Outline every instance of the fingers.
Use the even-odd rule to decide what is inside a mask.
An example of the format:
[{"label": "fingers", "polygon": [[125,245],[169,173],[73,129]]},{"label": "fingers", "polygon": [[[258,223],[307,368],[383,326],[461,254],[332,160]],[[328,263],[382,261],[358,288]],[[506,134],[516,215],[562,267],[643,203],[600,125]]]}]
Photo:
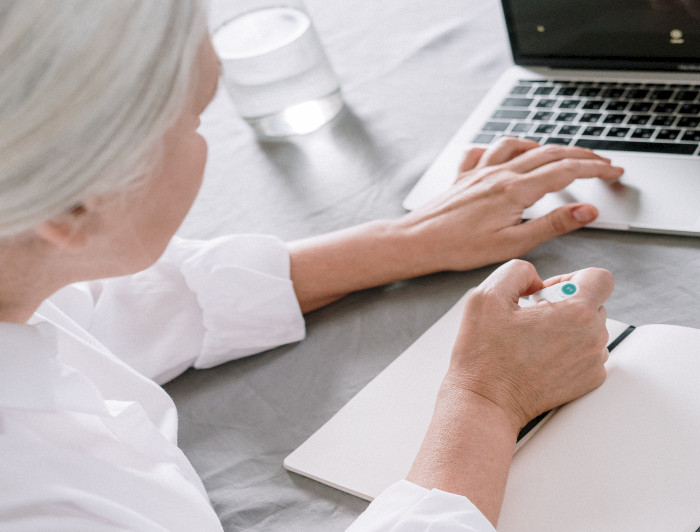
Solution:
[{"label": "fingers", "polygon": [[522,197],[524,203],[529,206],[546,194],[563,189],[577,179],[597,177],[606,181],[613,181],[619,179],[625,171],[620,167],[612,166],[608,160],[592,158],[568,158],[546,164],[527,173],[524,178],[523,189],[524,193]]},{"label": "fingers", "polygon": [[[552,238],[585,226],[597,218],[598,212],[595,206],[582,203],[565,205],[542,217],[522,223],[522,212],[548,193],[563,189],[576,179],[598,177],[608,180],[618,179],[624,170],[612,166],[610,160],[599,156],[587,149],[557,145],[539,146],[535,142],[505,138],[487,149],[475,148],[466,152],[461,168],[460,183],[426,206],[415,211],[405,218],[413,224],[425,219],[436,222],[421,225],[426,229],[418,234],[433,250],[429,272],[447,269],[465,270],[519,256]],[[464,253],[468,250],[478,249],[477,253]]]},{"label": "fingers", "polygon": [[550,286],[561,282],[570,281],[574,281],[580,286],[580,292],[574,297],[579,297],[579,295],[588,299],[599,308],[605,303],[612,293],[614,288],[614,276],[610,271],[599,268],[590,267],[578,271],[549,278],[543,282],[543,286]]},{"label": "fingers", "polygon": [[491,145],[484,153],[481,158],[478,165],[479,167],[492,166],[505,163],[529,151],[540,147],[540,145],[534,141],[518,139],[510,137],[503,137],[495,143]]},{"label": "fingers", "polygon": [[557,208],[544,216],[530,220],[512,228],[513,233],[517,238],[517,242],[523,253],[553,238],[580,228],[594,221],[598,215],[598,211],[594,206],[587,204],[570,204]]},{"label": "fingers", "polygon": [[526,261],[515,259],[501,265],[479,286],[486,291],[512,294],[518,297],[529,295],[542,288],[566,281],[575,281],[581,289],[581,293],[599,307],[610,297],[614,288],[614,276],[610,271],[600,268],[591,267],[549,278],[544,281],[540,278],[534,266]]},{"label": "fingers", "polygon": [[520,173],[525,173],[530,172],[550,163],[567,159],[588,159],[605,161],[609,163],[609,159],[600,156],[591,150],[573,146],[566,146],[551,144],[542,146],[524,153],[508,165],[510,169]]},{"label": "fingers", "polygon": [[486,150],[485,148],[474,147],[470,149],[466,152],[463,160],[458,170],[460,176],[457,180],[461,179],[461,174],[469,171],[475,168],[479,162],[480,159]]},{"label": "fingers", "polygon": [[487,148],[473,147],[466,152],[463,160],[458,170],[459,174],[457,181],[463,178],[465,173],[478,167],[492,166],[506,162],[524,153],[529,150],[539,147],[538,143],[527,140],[521,140],[510,137],[503,137]]},{"label": "fingers", "polygon": [[[609,160],[601,158],[594,154],[576,150],[571,153],[576,157],[549,162],[529,172],[518,182],[517,195],[524,207],[529,207],[548,193],[561,190],[577,179],[597,177],[606,180],[615,180],[620,178],[624,170],[610,164]],[[579,203],[562,206],[544,216],[529,221],[519,226],[513,227],[513,232],[519,236],[518,242],[523,252],[533,248],[553,238],[580,228],[594,221],[598,215],[597,209],[592,205]],[[534,162],[549,161],[553,155],[562,155],[566,153],[558,150],[551,150],[546,153],[542,150],[534,150],[520,157],[529,159],[525,164],[513,162],[523,168]]]},{"label": "fingers", "polygon": [[527,293],[532,293],[540,289],[544,286],[543,282],[538,275],[534,266],[526,261],[518,260],[511,260],[498,268],[482,283],[480,287],[483,291],[498,293],[506,299],[517,304],[518,299],[523,295]]},{"label": "fingers", "polygon": [[505,137],[484,151],[477,149],[468,151],[460,168],[460,179],[467,176],[467,171],[501,164],[501,168],[519,174],[523,180],[516,191],[519,199],[525,207],[529,207],[546,194],[563,189],[576,179],[597,177],[606,181],[618,180],[625,171],[620,167],[613,166],[608,158],[602,157],[588,149],[571,146],[548,145],[540,146],[535,142]]},{"label": "fingers", "polygon": [[600,307],[606,302],[612,293],[614,288],[614,276],[608,270],[597,268],[587,268],[574,273],[571,278],[579,285],[583,296],[589,298],[592,302]]},{"label": "fingers", "polygon": [[538,414],[583,395],[601,384],[605,378],[604,364],[608,357],[604,302],[612,291],[613,275],[603,269],[589,268],[547,280],[546,284],[572,279],[579,284],[580,292],[568,300],[526,307],[503,308],[517,297],[542,288],[543,284],[533,266],[523,261],[515,260],[505,264],[493,272],[468,299],[449,370],[466,388],[486,397],[512,415],[521,426]]}]

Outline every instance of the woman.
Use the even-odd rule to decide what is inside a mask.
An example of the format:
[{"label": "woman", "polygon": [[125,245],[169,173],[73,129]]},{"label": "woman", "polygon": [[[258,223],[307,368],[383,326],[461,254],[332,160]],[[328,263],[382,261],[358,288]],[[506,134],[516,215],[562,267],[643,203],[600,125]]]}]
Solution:
[{"label": "woman", "polygon": [[[204,243],[172,238],[200,188],[206,156],[206,142],[197,132],[199,116],[214,94],[220,69],[207,34],[203,9],[198,0],[5,0],[0,3],[0,309],[0,454],[0,522],[7,530],[221,530],[201,482],[176,443],[177,419],[173,403],[159,385],[190,367],[206,367],[304,338],[303,312],[325,305],[352,291],[440,270],[465,270],[516,256],[544,241],[592,221],[597,213],[592,205],[570,205],[540,219],[520,224],[521,210],[547,192],[584,177],[618,178],[622,171],[589,151],[509,140],[488,151],[471,150],[465,158],[457,185],[442,198],[397,220],[383,220],[287,245],[271,237],[231,236]],[[544,286],[531,265],[514,261],[500,268],[471,297],[429,432],[409,477],[378,498],[356,526],[366,531],[401,521],[417,530],[427,520],[470,515],[452,529],[489,530],[496,522],[517,430],[534,415],[589,391],[604,380],[605,302],[612,289],[611,274],[594,268],[563,277],[579,281],[582,294],[552,309],[551,304],[520,310],[516,299]]]}]

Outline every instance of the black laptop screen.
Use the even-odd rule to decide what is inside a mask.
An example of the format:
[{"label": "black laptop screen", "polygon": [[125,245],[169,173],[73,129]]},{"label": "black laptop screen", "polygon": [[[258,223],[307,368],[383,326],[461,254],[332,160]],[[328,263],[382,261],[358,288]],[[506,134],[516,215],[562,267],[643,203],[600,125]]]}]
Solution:
[{"label": "black laptop screen", "polygon": [[515,61],[519,64],[561,67],[662,69],[700,71],[700,0],[502,0]]}]

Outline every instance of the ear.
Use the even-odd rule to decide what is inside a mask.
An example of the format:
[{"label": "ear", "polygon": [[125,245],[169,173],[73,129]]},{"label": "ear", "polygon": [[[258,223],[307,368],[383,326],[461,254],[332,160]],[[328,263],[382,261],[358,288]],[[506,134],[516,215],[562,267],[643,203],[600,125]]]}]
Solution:
[{"label": "ear", "polygon": [[57,247],[69,250],[77,251],[85,247],[87,240],[87,229],[84,218],[87,213],[86,209],[81,203],[68,211],[47,221],[41,223],[34,227],[34,231],[40,238]]}]

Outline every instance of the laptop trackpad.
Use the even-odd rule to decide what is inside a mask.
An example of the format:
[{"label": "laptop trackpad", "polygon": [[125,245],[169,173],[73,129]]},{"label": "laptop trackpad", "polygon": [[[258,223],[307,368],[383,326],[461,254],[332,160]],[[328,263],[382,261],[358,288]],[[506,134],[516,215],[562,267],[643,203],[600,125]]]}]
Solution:
[{"label": "laptop trackpad", "polygon": [[593,226],[624,229],[631,228],[677,231],[700,231],[700,161],[696,158],[665,158],[635,154],[631,156],[613,152],[597,152],[611,158],[614,164],[625,168],[625,173],[617,183],[606,183],[597,179],[579,179],[562,191],[549,194],[524,213],[527,219],[541,216],[566,203],[577,202],[591,203],[599,209],[600,214]]}]

